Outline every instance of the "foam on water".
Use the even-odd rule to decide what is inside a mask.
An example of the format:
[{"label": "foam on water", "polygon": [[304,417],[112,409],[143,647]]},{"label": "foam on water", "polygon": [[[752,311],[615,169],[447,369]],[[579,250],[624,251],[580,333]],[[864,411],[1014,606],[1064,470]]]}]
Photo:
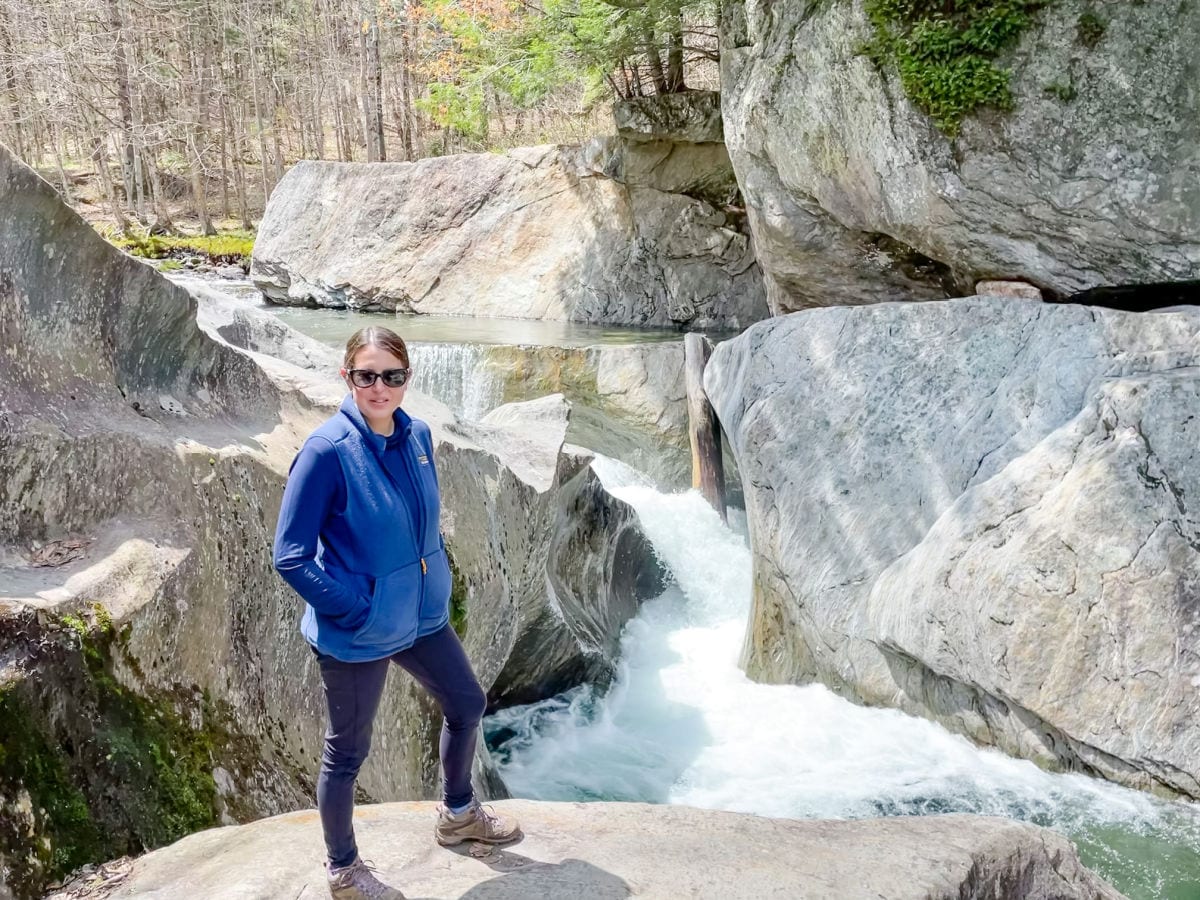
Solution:
[{"label": "foam on water", "polygon": [[743,527],[726,528],[696,492],[664,496],[622,464],[600,459],[595,468],[609,490],[635,508],[650,539],[677,582],[660,597],[646,603],[624,631],[617,680],[603,698],[585,686],[540,703],[499,712],[484,723],[503,777],[515,795],[543,799],[599,799],[665,802],[790,818],[839,818],[968,812],[1011,817],[1052,827],[1074,839],[1086,861],[1132,897],[1200,898],[1200,832],[1194,805],[1160,801],[1148,795],[1078,775],[1052,775],[1027,762],[979,748],[935,724],[894,711],[855,706],[817,685],[803,687],[756,684],[737,667],[750,606],[751,564]]}]

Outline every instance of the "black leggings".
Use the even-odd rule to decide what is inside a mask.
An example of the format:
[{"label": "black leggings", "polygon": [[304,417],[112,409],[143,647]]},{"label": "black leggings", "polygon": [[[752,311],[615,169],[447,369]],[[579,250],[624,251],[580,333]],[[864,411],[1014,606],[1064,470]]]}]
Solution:
[{"label": "black leggings", "polygon": [[377,661],[353,663],[344,662],[322,653],[318,657],[330,716],[317,786],[317,801],[330,863],[334,867],[349,865],[358,857],[352,822],[354,781],[370,749],[373,723],[383,690],[390,661],[406,669],[441,706],[444,717],[439,747],[443,776],[444,803],[450,807],[462,807],[472,800],[471,772],[478,726],[487,702],[457,635],[449,624],[437,632],[419,639],[412,647]]}]

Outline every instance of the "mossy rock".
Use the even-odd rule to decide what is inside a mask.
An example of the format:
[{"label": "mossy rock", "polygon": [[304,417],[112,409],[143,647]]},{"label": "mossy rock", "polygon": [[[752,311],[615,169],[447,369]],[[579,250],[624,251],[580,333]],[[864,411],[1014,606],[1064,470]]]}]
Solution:
[{"label": "mossy rock", "polygon": [[895,65],[907,95],[947,136],[956,137],[966,117],[985,107],[1008,111],[1014,105],[1009,72],[995,64],[999,55],[1016,44],[1021,34],[1032,24],[1035,14],[1052,0],[866,0],[866,11],[876,34],[862,50],[881,66]]},{"label": "mossy rock", "polygon": [[119,682],[113,667],[122,654],[124,640],[102,609],[49,619],[25,615],[4,620],[6,646],[20,646],[39,674],[10,683],[0,694],[0,809],[0,854],[9,866],[8,884],[18,898],[38,896],[43,886],[84,864],[164,846],[188,834],[218,823],[219,813],[213,772],[215,756],[232,738],[218,723],[221,716],[204,697],[157,692],[139,693]]}]

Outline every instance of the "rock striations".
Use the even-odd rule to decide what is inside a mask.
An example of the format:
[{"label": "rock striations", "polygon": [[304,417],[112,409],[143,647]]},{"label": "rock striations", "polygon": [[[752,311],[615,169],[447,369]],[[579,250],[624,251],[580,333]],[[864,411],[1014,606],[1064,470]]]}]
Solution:
[{"label": "rock striations", "polygon": [[[332,411],[343,392],[337,381],[263,354],[276,353],[317,368],[328,353],[260,316],[205,301],[202,306],[152,269],[115,251],[60,201],[52,188],[0,148],[0,663],[0,868],[7,891],[30,898],[48,878],[80,863],[158,845],[215,822],[235,822],[310,805],[312,771],[320,751],[324,708],[313,655],[298,634],[299,601],[273,572],[269,548],[288,466],[303,437]],[[659,571],[631,510],[590,478],[587,455],[562,451],[569,409],[554,396],[525,409],[502,409],[478,427],[459,429],[440,405],[412,393],[407,403],[433,426],[445,488],[444,525],[455,570],[455,598],[467,645],[483,684],[527,692],[601,677],[613,665],[607,650],[644,593],[627,593],[637,574]],[[399,676],[379,717],[374,753],[359,781],[368,798],[432,797],[437,783],[436,709]],[[505,676],[516,646],[547,664]],[[574,521],[599,506],[608,512],[602,520]],[[552,543],[557,528],[585,537]],[[609,610],[591,606],[609,603],[619,586],[622,602]],[[564,558],[571,553],[597,553],[597,561]]]},{"label": "rock striations", "polygon": [[746,652],[749,673],[770,682],[823,682],[849,699],[907,710],[1046,766],[1086,771],[1139,787],[1200,798],[1200,525],[1200,313],[1135,314],[1006,298],[977,297],[954,301],[811,310],[763,322],[716,349],[705,382],[742,468],[754,550],[754,602]]},{"label": "rock striations", "polygon": [[749,239],[712,204],[644,183],[626,184],[603,173],[608,156],[596,161],[578,148],[543,146],[495,154],[472,154],[420,160],[414,163],[354,164],[303,161],[292,168],[274,191],[255,246],[251,276],[269,299],[276,303],[406,312],[507,317],[649,326],[742,327],[766,316],[766,304]]}]

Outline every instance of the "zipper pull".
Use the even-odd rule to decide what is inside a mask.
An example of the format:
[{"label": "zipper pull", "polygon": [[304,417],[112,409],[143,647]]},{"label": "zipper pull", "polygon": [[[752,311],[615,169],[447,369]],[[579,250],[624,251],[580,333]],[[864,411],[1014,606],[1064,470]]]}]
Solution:
[{"label": "zipper pull", "polygon": [[423,557],[420,559],[421,569],[423,574],[427,574],[427,567],[425,559]]}]

